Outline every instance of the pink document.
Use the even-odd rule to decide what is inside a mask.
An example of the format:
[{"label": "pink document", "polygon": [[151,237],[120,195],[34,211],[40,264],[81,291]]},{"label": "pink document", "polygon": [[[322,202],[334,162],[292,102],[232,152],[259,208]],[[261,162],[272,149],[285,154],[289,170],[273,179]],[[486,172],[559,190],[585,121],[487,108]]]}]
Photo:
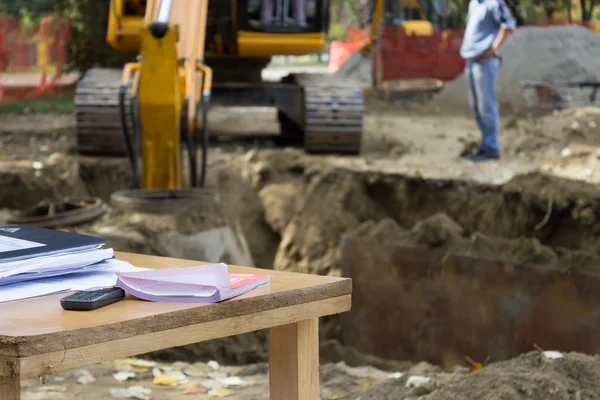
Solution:
[{"label": "pink document", "polygon": [[266,274],[249,274],[229,273],[226,264],[220,263],[202,266],[181,268],[155,269],[133,272],[116,273],[118,277],[117,285],[130,294],[144,300],[160,302],[209,303],[217,302],[238,296],[270,281],[270,276]]}]

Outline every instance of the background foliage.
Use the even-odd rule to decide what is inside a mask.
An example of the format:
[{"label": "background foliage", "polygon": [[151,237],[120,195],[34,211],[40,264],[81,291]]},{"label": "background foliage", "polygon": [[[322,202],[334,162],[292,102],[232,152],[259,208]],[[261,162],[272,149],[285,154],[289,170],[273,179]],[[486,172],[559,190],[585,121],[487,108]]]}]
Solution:
[{"label": "background foliage", "polygon": [[[105,41],[109,12],[110,0],[0,0],[0,14],[6,14],[19,19],[24,26],[35,26],[41,17],[54,13],[70,17],[73,22],[73,30],[69,48],[69,69],[85,70],[91,67],[119,67],[135,58],[135,54],[122,54],[110,48]],[[544,20],[560,18],[566,21],[571,16],[573,20],[589,21],[595,19],[600,0],[505,0],[513,12],[519,24],[538,24]],[[429,20],[441,27],[464,27],[468,0],[399,0],[394,11],[388,8],[385,18],[386,23],[400,24],[407,16],[403,7],[411,3],[420,5]],[[332,20],[330,25],[329,40],[344,40],[348,28],[366,27],[369,23],[373,5],[373,0],[331,0],[331,14]]]}]

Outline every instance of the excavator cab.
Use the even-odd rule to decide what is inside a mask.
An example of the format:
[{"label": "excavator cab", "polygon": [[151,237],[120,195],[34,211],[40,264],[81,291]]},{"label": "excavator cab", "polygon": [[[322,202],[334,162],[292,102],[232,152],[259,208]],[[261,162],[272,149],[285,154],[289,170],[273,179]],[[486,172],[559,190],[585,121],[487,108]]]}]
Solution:
[{"label": "excavator cab", "polygon": [[315,33],[327,31],[328,21],[328,17],[329,1],[311,0],[248,0],[240,2],[239,14],[240,28],[244,30],[257,31],[271,33],[296,33],[311,32]]}]

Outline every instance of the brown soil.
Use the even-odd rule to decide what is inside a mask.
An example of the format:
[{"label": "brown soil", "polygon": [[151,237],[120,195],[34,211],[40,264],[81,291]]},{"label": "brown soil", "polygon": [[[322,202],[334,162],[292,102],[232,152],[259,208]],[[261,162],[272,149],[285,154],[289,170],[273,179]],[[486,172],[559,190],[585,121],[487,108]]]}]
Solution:
[{"label": "brown soil", "polygon": [[[208,185],[220,193],[219,209],[225,219],[239,221],[256,265],[262,267],[339,276],[339,240],[343,234],[355,232],[410,244],[515,261],[554,264],[567,268],[590,265],[597,269],[600,243],[597,227],[600,191],[592,184],[557,178],[557,174],[569,177],[571,166],[593,170],[585,177],[594,182],[600,181],[597,165],[599,140],[593,135],[600,118],[595,109],[569,110],[533,120],[503,118],[503,157],[501,161],[475,165],[457,157],[465,147],[477,143],[479,136],[471,117],[428,115],[394,106],[370,104],[362,157],[309,156],[298,150],[253,150],[239,154],[212,149],[209,159]],[[33,152],[30,147],[48,149],[28,140],[16,144],[23,150],[15,160],[0,160],[0,179],[5,189],[0,196],[0,207],[20,208],[31,205],[44,198],[82,192],[107,199],[114,190],[128,188],[129,168],[124,159],[79,158],[79,168],[73,167],[75,159],[57,151]],[[113,211],[103,219],[112,230],[112,238],[140,253],[161,254],[151,237],[165,228],[191,231],[220,224],[221,220],[202,220],[202,213],[190,228],[187,215],[140,224],[141,216],[124,216]],[[167,360],[209,358],[241,364],[266,360],[266,333],[258,333],[152,354]],[[322,339],[340,337],[336,318],[322,319]],[[60,141],[60,128],[49,130],[48,142]],[[18,122],[29,127],[47,123],[28,118]],[[8,144],[15,143],[15,133],[0,136]],[[345,349],[337,359],[352,363]],[[41,173],[32,165],[42,161]]]},{"label": "brown soil", "polygon": [[409,230],[402,228],[393,219],[385,219],[377,223],[370,220],[348,234],[365,237],[370,237],[379,241],[388,241],[408,246],[434,249],[461,254],[510,262],[527,263],[546,265],[557,265],[565,269],[598,269],[600,265],[600,257],[597,253],[591,253],[580,251],[573,251],[563,248],[554,249],[541,243],[538,239],[525,237],[510,239],[490,236],[480,232],[476,232],[468,236],[463,228],[445,214],[440,213],[419,222]]},{"label": "brown soil", "polygon": [[[387,380],[347,397],[349,399],[356,400],[363,398],[383,400],[402,399],[440,400],[451,399],[490,399],[531,400],[596,399],[600,398],[600,358],[574,353],[564,354],[564,358],[555,360],[549,359],[538,353],[529,353],[508,361],[493,363],[473,373],[460,369],[450,373],[441,371],[426,365],[417,365],[398,380]],[[406,388],[406,382],[410,375],[421,375],[432,378],[430,382],[416,388]],[[425,371],[418,370],[425,366]]]},{"label": "brown soil", "polygon": [[[282,219],[290,221],[283,231],[275,262],[277,269],[337,275],[338,246],[341,235],[363,226],[363,233],[415,245],[472,253],[494,258],[510,257],[511,261],[556,264],[569,268],[582,249],[589,253],[589,263],[595,266],[600,243],[594,227],[597,217],[594,211],[598,208],[599,189],[593,186],[536,173],[517,177],[501,186],[487,185],[456,181],[436,181],[356,172],[347,170],[331,170],[317,175],[307,176],[308,186],[296,186],[296,195],[291,195],[292,186],[268,185],[262,190],[269,193],[269,205],[271,212],[286,210]],[[295,212],[290,214],[289,198],[295,198]],[[281,195],[277,194],[280,189],[285,190]]]},{"label": "brown soil", "polygon": [[[452,370],[444,370],[426,363],[413,364],[399,363],[386,372],[374,366],[363,366],[352,367],[343,362],[335,363],[322,362],[320,369],[320,395],[321,399],[377,400],[416,399],[425,400],[470,399],[543,400],[591,400],[600,398],[600,358],[576,353],[563,354],[563,359],[550,359],[535,351],[507,361],[489,364],[474,373],[460,366]],[[223,379],[229,379],[232,383],[227,388],[227,398],[234,400],[265,400],[269,398],[268,380],[269,364],[263,363],[240,367],[219,366],[217,370],[202,362],[191,364],[180,362],[144,367],[130,365],[131,361],[123,360],[117,363],[110,362],[45,377],[45,384],[40,383],[40,379],[30,379],[22,382],[23,399],[77,399],[83,396],[89,400],[112,398],[117,391],[136,387],[146,393],[146,398],[175,399],[193,398],[198,399],[215,398],[207,392],[216,387],[225,386]],[[154,372],[179,379],[174,385],[161,386],[152,382]],[[124,382],[118,382],[113,375],[120,371],[129,373],[129,379]],[[423,381],[415,384],[415,380]]]}]

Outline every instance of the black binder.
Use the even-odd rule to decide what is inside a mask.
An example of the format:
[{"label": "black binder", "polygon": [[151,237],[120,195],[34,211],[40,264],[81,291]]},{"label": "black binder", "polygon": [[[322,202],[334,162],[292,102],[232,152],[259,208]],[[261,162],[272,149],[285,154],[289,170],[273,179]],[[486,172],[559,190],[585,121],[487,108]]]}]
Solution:
[{"label": "black binder", "polygon": [[13,225],[0,226],[0,263],[61,253],[75,252],[89,250],[100,247],[105,244],[107,240],[91,236],[57,230],[29,226]]}]

